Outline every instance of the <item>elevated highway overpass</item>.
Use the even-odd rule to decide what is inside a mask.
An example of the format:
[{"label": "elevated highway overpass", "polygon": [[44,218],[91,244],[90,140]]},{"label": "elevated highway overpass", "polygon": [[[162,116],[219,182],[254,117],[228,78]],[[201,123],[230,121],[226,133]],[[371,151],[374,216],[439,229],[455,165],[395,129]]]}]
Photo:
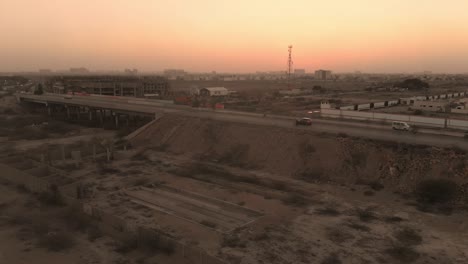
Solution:
[{"label": "elevated highway overpass", "polygon": [[[194,108],[186,106],[175,105],[167,101],[121,97],[93,96],[72,96],[69,100],[62,95],[52,94],[37,95],[27,94],[16,94],[19,101],[41,104],[49,108],[49,114],[51,107],[58,105],[67,109],[80,108],[89,113],[90,118],[96,116],[102,118],[109,111],[112,117],[122,114],[143,115],[155,117],[170,113],[197,118],[206,118],[215,120],[247,124],[295,129],[305,129],[317,132],[334,133],[344,133],[351,136],[381,140],[441,147],[450,147],[455,146],[468,150],[468,140],[464,138],[462,132],[439,129],[420,129],[417,134],[392,130],[390,126],[382,124],[355,122],[336,120],[314,119],[311,127],[295,127],[294,122],[294,117],[288,116],[266,115],[254,113]],[[68,115],[72,114],[67,110]]]}]

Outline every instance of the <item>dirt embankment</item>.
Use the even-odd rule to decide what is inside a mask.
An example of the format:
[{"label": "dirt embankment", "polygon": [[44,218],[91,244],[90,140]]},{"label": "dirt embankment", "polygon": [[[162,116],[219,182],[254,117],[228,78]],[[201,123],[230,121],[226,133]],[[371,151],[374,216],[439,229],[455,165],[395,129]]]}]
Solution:
[{"label": "dirt embankment", "polygon": [[172,153],[189,155],[193,158],[207,160],[250,169],[258,169],[285,177],[298,178],[311,182],[332,182],[347,184],[377,182],[391,188],[402,191],[409,191],[421,180],[434,177],[442,177],[454,180],[466,189],[468,185],[468,169],[466,165],[466,155],[463,151],[454,149],[443,149],[421,146],[404,145],[393,142],[380,142],[343,136],[325,135],[301,130],[256,126],[183,117],[172,115],[165,117],[133,139],[132,143],[137,146],[155,147]]}]

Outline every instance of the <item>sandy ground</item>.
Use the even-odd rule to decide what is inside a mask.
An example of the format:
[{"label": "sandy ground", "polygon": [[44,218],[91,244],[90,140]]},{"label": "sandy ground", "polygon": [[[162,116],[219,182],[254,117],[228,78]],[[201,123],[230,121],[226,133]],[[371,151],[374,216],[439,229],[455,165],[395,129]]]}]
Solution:
[{"label": "sandy ground", "polygon": [[[67,175],[70,179],[89,184],[93,194],[87,198],[87,202],[138,225],[160,229],[184,243],[197,246],[229,263],[245,264],[276,263],[411,263],[443,264],[468,262],[468,241],[467,210],[457,207],[449,216],[416,210],[414,198],[401,194],[409,191],[423,178],[446,175],[460,184],[467,184],[466,154],[451,150],[393,145],[346,137],[337,137],[279,128],[272,129],[210,121],[164,118],[155,127],[139,135],[134,149],[116,152],[113,161],[107,164],[103,158],[96,162],[86,157],[79,168],[70,168]],[[24,239],[21,225],[13,225],[3,218],[0,225],[0,241],[7,241],[7,246],[0,248],[0,263],[158,263],[186,264],[178,255],[148,257],[140,252],[132,252],[124,256],[114,252],[112,242],[106,237],[91,243],[83,234],[77,233],[75,246],[60,253],[50,252],[38,246],[33,236]],[[11,186],[0,185],[0,216],[11,207],[25,209],[28,200]],[[244,225],[245,216],[223,208],[224,202],[258,212],[262,215]],[[160,196],[149,195],[146,190],[141,203],[132,202],[128,192],[140,192],[148,189]],[[229,223],[237,228],[229,232],[215,226],[225,224],[232,217],[238,219]],[[177,195],[161,191],[169,188],[180,190]],[[370,187],[372,182],[381,183],[382,190]],[[171,203],[172,212],[163,212],[167,203]],[[194,206],[200,206],[204,210],[194,210]],[[194,193],[197,198],[192,197],[186,193]]]},{"label": "sandy ground", "polygon": [[[365,185],[348,184],[344,186],[298,182],[297,180],[285,178],[280,175],[261,171],[222,166],[224,174],[248,175],[262,179],[263,183],[257,182],[249,183],[227,180],[222,174],[196,173],[185,175],[176,172],[177,169],[190,167],[191,162],[196,162],[187,155],[173,155],[166,152],[147,150],[143,156],[136,150],[119,153],[112,166],[117,172],[92,178],[93,172],[87,176],[99,189],[91,202],[128,220],[147,226],[155,226],[187,243],[199,246],[231,263],[318,263],[335,256],[344,263],[404,263],[387,252],[400,242],[395,235],[401,230],[410,229],[421,237],[421,241],[408,246],[417,257],[412,263],[465,263],[468,259],[466,249],[468,245],[468,227],[465,220],[468,215],[465,211],[457,211],[448,216],[421,212],[410,204],[412,200],[394,193],[389,189],[376,191]],[[121,190],[139,189],[140,184],[156,189],[161,185],[197,193],[261,212],[264,215],[249,224],[227,234],[223,234],[209,227],[166,214],[147,206],[136,206],[121,195]],[[287,200],[294,193],[300,193],[307,201],[299,204]],[[265,181],[282,179],[284,186],[278,183],[266,187]],[[185,206],[189,204],[179,201],[177,206]],[[147,201],[154,199],[147,196]],[[139,159],[133,159],[138,154]]]},{"label": "sandy ground", "polygon": [[[80,264],[103,263],[111,263],[124,258],[113,251],[111,246],[113,242],[107,238],[101,238],[91,243],[86,239],[86,235],[81,233],[74,233],[75,243],[73,247],[62,252],[57,252],[49,251],[37,245],[36,237],[28,231],[28,226],[12,224],[7,221],[11,212],[18,212],[32,210],[25,207],[29,202],[31,198],[27,194],[19,193],[11,186],[0,185],[0,200],[2,216],[0,220],[0,241],[2,241],[0,249],[0,263],[22,264],[37,263],[45,264],[66,263]],[[52,219],[49,219],[50,223],[54,223]]]},{"label": "sandy ground", "polygon": [[77,136],[70,136],[59,138],[50,138],[39,140],[20,140],[14,142],[16,148],[21,151],[25,151],[29,149],[34,149],[46,144],[71,144],[82,141],[89,141],[96,137],[103,138],[112,138],[116,132],[107,130],[91,128],[87,128],[85,129],[80,129],[80,131],[76,131]]}]

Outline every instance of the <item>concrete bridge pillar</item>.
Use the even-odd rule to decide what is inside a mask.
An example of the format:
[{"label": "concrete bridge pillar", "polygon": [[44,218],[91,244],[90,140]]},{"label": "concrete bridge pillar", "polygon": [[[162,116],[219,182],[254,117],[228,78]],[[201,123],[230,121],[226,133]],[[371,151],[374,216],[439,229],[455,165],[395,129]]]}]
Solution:
[{"label": "concrete bridge pillar", "polygon": [[101,125],[102,125],[104,120],[103,119],[103,111],[105,110],[101,109],[99,111],[99,120]]},{"label": "concrete bridge pillar", "polygon": [[115,113],[114,112],[115,126],[117,128],[119,128],[119,114]]}]

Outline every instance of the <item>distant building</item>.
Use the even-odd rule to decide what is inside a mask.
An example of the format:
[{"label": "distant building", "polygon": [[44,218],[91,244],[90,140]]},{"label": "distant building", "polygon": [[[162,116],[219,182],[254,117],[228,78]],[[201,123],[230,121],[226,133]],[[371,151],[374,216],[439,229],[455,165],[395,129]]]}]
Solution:
[{"label": "distant building", "polygon": [[187,73],[182,69],[166,69],[165,71],[164,69],[163,75],[169,78],[170,79],[177,79],[179,77],[184,77]]},{"label": "distant building", "polygon": [[449,103],[445,101],[414,101],[413,106],[410,108],[414,109],[426,111],[439,112],[446,112]]},{"label": "distant building", "polygon": [[164,97],[170,94],[170,89],[169,84],[166,78],[158,76],[145,76],[141,77],[131,76],[72,76],[56,77],[51,80],[52,86],[57,90],[80,92],[85,92],[90,94],[94,94],[116,96],[143,97]]},{"label": "distant building", "polygon": [[229,95],[229,91],[227,88],[221,87],[206,87],[208,88],[204,88],[200,89],[199,94],[202,96],[208,96],[212,97],[217,96],[227,96]]},{"label": "distant building", "polygon": [[298,76],[302,76],[306,74],[306,73],[305,69],[295,69],[294,72],[295,75]]},{"label": "distant building", "polygon": [[81,68],[70,68],[70,73],[75,74],[88,74],[90,71],[87,69],[83,67],[79,67]]},{"label": "distant building", "polygon": [[332,79],[332,72],[329,70],[319,70],[315,71],[315,79],[320,80],[328,80]]},{"label": "distant building", "polygon": [[49,75],[53,72],[49,69],[39,69],[39,74],[42,75]]},{"label": "distant building", "polygon": [[136,69],[125,69],[124,72],[126,75],[136,75],[138,74],[138,70]]}]

